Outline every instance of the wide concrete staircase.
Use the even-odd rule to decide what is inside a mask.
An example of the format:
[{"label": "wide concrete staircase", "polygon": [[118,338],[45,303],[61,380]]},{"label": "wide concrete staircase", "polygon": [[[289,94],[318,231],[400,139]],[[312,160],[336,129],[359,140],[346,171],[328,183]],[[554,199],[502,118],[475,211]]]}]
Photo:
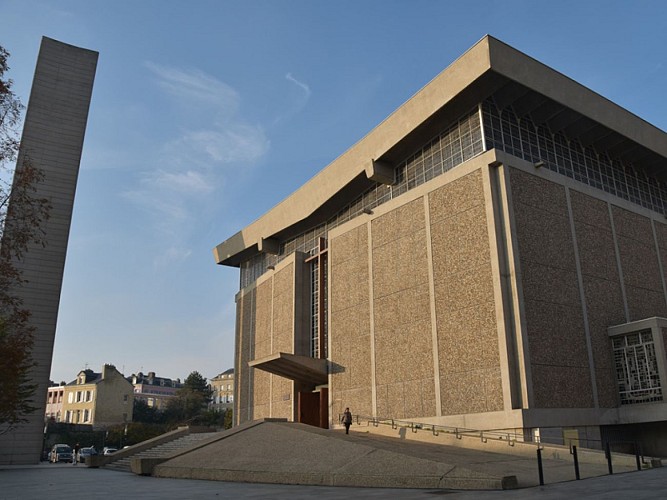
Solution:
[{"label": "wide concrete staircase", "polygon": [[119,456],[116,460],[111,460],[104,465],[105,468],[115,470],[127,472],[131,472],[130,463],[132,458],[158,458],[171,456],[182,450],[188,449],[200,442],[215,436],[217,432],[200,432],[178,437],[171,441],[165,442],[132,454],[124,453],[122,457]]}]

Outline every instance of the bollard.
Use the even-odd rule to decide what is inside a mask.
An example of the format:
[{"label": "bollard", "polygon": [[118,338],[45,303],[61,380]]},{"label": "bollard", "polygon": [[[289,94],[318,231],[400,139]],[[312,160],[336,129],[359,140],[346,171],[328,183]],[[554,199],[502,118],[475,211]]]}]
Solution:
[{"label": "bollard", "polygon": [[539,478],[539,484],[544,487],[544,479],[542,461],[541,450],[538,446],[537,453],[538,470]]},{"label": "bollard", "polygon": [[572,452],[574,461],[575,475],[576,480],[580,480],[580,475],[579,464],[578,460],[577,447],[573,445],[572,448]]},{"label": "bollard", "polygon": [[605,451],[607,459],[608,465],[609,474],[612,475],[613,473],[612,457],[611,454],[610,445],[609,441],[607,441]]}]

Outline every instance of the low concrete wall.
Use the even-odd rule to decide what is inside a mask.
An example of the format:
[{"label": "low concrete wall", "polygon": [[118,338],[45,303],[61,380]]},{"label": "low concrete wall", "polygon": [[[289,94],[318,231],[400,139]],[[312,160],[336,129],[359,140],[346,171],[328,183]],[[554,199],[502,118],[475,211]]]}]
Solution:
[{"label": "low concrete wall", "polygon": [[150,476],[156,466],[168,460],[167,458],[145,457],[132,457],[130,460],[130,468],[131,472],[135,474],[140,475]]},{"label": "low concrete wall", "polygon": [[[483,432],[475,436],[440,431],[436,435],[426,423],[423,428],[414,428],[397,426],[393,428],[387,424],[379,424],[375,426],[369,422],[351,425],[350,431],[385,436],[402,440],[445,445],[463,448],[529,458],[536,458],[537,444],[513,440],[505,438],[499,438],[499,434],[489,433],[485,436]],[[570,448],[566,446],[541,443],[540,447],[542,451],[542,457],[560,460],[569,460],[571,455]],[[581,448],[577,448],[579,463],[600,464],[607,464],[607,459],[604,451]],[[612,452],[612,463],[627,466],[636,466],[636,456],[627,454]],[[655,460],[651,457],[644,457],[643,468],[654,467]]]},{"label": "low concrete wall", "polygon": [[[154,468],[164,462],[206,446],[217,441],[227,438],[264,422],[286,422],[288,419],[280,418],[267,418],[262,420],[252,421],[232,428],[228,430],[219,432],[216,436],[198,442],[189,447],[178,450],[167,454],[163,457],[132,457],[130,460],[130,467],[132,472],[139,475],[152,475]],[[200,427],[195,428],[191,428],[190,433],[209,432],[211,428]],[[145,447],[141,450],[135,451],[136,453],[163,443],[162,442]],[[167,439],[163,441],[164,443],[173,439]],[[153,440],[144,442],[149,443]],[[163,436],[168,436],[168,433]]]},{"label": "low concrete wall", "polygon": [[181,427],[177,429],[129,447],[117,451],[111,455],[106,456],[100,455],[89,457],[86,461],[86,466],[95,468],[103,466],[126,457],[130,457],[133,455],[167,442],[172,441],[182,436],[188,435],[192,432],[190,428],[186,427]]}]

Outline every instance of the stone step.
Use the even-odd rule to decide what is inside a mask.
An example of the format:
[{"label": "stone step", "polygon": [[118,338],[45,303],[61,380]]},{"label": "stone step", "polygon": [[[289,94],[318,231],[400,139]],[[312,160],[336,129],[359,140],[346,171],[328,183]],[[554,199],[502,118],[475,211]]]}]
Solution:
[{"label": "stone step", "polygon": [[200,433],[186,435],[173,440],[140,452],[135,454],[114,460],[106,464],[105,467],[114,470],[130,472],[130,462],[132,457],[147,458],[157,458],[170,455],[177,451],[190,447],[192,445],[216,435],[218,433],[212,432]]}]

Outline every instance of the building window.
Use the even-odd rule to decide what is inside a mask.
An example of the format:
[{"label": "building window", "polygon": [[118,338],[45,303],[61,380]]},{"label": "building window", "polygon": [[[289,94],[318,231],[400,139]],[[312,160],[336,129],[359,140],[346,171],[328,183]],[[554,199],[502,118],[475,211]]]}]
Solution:
[{"label": "building window", "polygon": [[320,238],[319,245],[310,251],[311,256],[306,261],[310,267],[310,339],[310,353],[311,357],[324,359],[327,355],[327,244],[325,238]]},{"label": "building window", "polygon": [[651,328],[637,332],[613,337],[612,342],[617,381],[621,401],[623,405],[663,401],[661,385],[658,369],[656,353]]},{"label": "building window", "polygon": [[279,255],[260,253],[240,265],[240,288],[243,289],[264,273],[269,265],[275,265],[287,256],[296,251],[307,252],[317,244],[319,238],[324,237],[334,228],[360,215],[367,209],[372,209],[389,201],[480,154],[485,150],[479,111],[477,106],[450,125],[399,163],[395,170],[395,182],[391,186],[379,183],[373,185],[356,199],[352,201],[327,221],[283,243]]},{"label": "building window", "polygon": [[529,116],[518,116],[511,107],[499,109],[494,100],[490,98],[483,102],[483,121],[486,149],[496,148],[533,163],[541,161],[548,169],[590,186],[654,211],[663,213],[667,212],[667,187],[656,178],[647,176],[645,172],[635,169],[631,162],[610,156],[607,152],[583,145],[576,137],[568,137],[559,131],[553,132],[546,126],[533,123]]},{"label": "building window", "polygon": [[83,421],[85,422],[89,422],[90,418],[90,413],[88,409],[85,409],[84,412],[84,417]]},{"label": "building window", "polygon": [[68,403],[73,403],[74,399],[74,393],[70,392],[68,395]]},{"label": "building window", "polygon": [[319,358],[319,344],[319,298],[320,294],[319,277],[319,264],[317,260],[314,260],[310,266],[311,276],[310,309],[310,355],[315,358]]}]

